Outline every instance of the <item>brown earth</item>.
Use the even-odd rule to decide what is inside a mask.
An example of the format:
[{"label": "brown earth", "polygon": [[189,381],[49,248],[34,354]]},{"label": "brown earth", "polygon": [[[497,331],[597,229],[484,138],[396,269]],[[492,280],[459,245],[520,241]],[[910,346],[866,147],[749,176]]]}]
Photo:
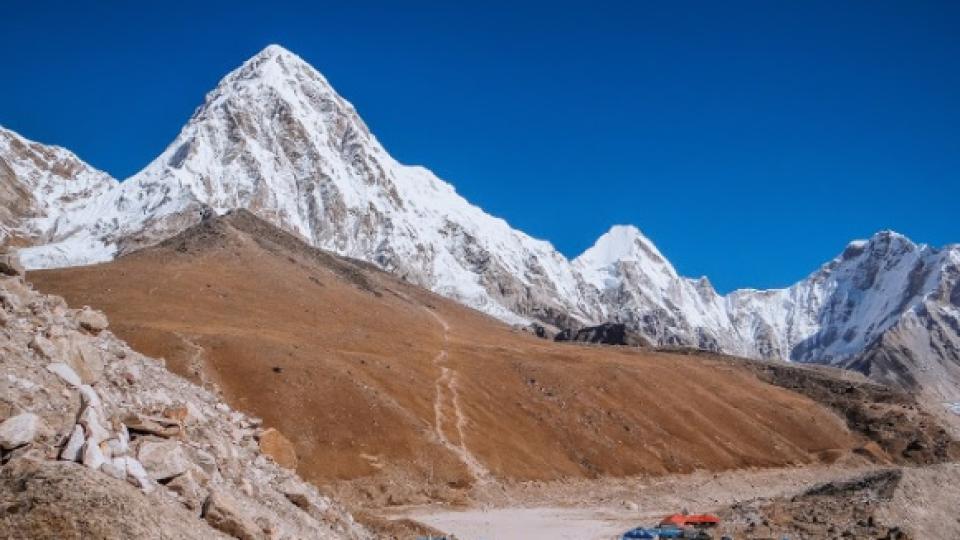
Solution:
[{"label": "brown earth", "polygon": [[941,416],[934,414],[915,395],[870,381],[859,373],[822,366],[751,360],[697,351],[685,350],[683,354],[712,358],[753,372],[762,381],[802,394],[831,409],[843,419],[851,431],[861,434],[870,441],[856,452],[872,457],[874,462],[889,459],[894,463],[908,465],[929,465],[960,461],[960,444],[948,430],[950,426]]},{"label": "brown earth", "polygon": [[72,306],[89,305],[107,312],[114,332],[145,354],[166,358],[170,369],[192,380],[220,388],[229,404],[263,418],[266,426],[276,427],[295,444],[300,475],[359,504],[378,505],[461,500],[465,487],[494,480],[517,481],[637,475],[832,462],[859,450],[865,460],[894,460],[882,449],[863,453],[869,439],[847,427],[849,421],[807,395],[760,380],[755,372],[727,359],[641,350],[556,344],[510,328],[475,311],[394,278],[365,263],[340,258],[312,248],[243,211],[206,221],[161,244],[101,265],[28,273],[39,289],[64,296]]}]

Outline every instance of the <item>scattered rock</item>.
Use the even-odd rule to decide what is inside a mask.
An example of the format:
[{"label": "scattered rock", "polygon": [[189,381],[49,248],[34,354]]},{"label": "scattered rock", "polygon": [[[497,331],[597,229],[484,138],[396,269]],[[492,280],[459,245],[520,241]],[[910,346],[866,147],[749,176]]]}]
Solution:
[{"label": "scattered rock", "polygon": [[60,459],[62,460],[74,462],[80,461],[82,455],[82,451],[85,440],[84,439],[84,430],[79,424],[75,425],[67,442],[60,453]]},{"label": "scattered rock", "polygon": [[259,437],[260,452],[270,457],[280,466],[290,469],[295,470],[298,463],[298,458],[293,443],[280,432],[273,428],[267,428]]},{"label": "scattered rock", "polygon": [[44,358],[50,360],[54,360],[58,358],[57,350],[53,343],[45,337],[36,334],[31,341],[29,347],[39,355]]},{"label": "scattered rock", "polygon": [[77,315],[77,320],[81,327],[93,334],[98,334],[103,330],[107,328],[109,323],[105,315],[98,311],[93,310],[88,307],[84,307]]},{"label": "scattered rock", "polygon": [[202,511],[204,502],[207,496],[207,493],[198,477],[198,473],[194,471],[188,471],[183,474],[171,480],[166,487],[178,495],[185,506],[194,511],[199,516]]},{"label": "scattered rock", "polygon": [[99,470],[102,465],[107,461],[101,450],[99,444],[92,441],[92,439],[88,439],[83,448],[82,461],[83,465],[94,470]]},{"label": "scattered rock", "polygon": [[77,387],[81,385],[82,381],[75,371],[68,365],[60,362],[54,362],[47,365],[46,369],[60,377],[64,382],[71,386]]},{"label": "scattered rock", "polygon": [[111,451],[111,454],[115,457],[127,455],[130,451],[130,445],[129,447],[130,440],[128,432],[125,425],[121,424],[116,437],[109,439],[107,442]]},{"label": "scattered rock", "polygon": [[145,440],[139,446],[138,457],[151,479],[158,481],[164,481],[178,476],[185,473],[191,464],[179,442],[175,441],[157,441]]},{"label": "scattered rock", "polygon": [[104,423],[97,409],[92,407],[85,407],[81,413],[78,421],[84,428],[87,441],[88,444],[98,445],[111,437],[110,432],[104,427]]},{"label": "scattered rock", "polygon": [[194,449],[194,462],[204,473],[211,475],[217,472],[218,470],[216,459],[213,455],[205,451],[197,449]]},{"label": "scattered rock", "polygon": [[167,419],[177,423],[177,424],[181,425],[185,424],[190,414],[189,410],[186,406],[180,405],[182,406],[170,407],[164,409],[162,416]]},{"label": "scattered rock", "polygon": [[[261,453],[256,438],[260,433],[260,421],[231,410],[212,393],[170,373],[161,362],[136,353],[107,331],[102,315],[92,310],[71,311],[61,298],[42,295],[15,277],[0,277],[0,307],[6,321],[0,333],[0,424],[0,537],[37,538],[218,538],[224,536],[207,522],[242,538],[372,537],[348,513],[314,491],[303,491],[324,513],[297,510],[274,486],[288,479],[294,493],[304,482]],[[275,447],[278,460],[296,461],[290,443],[278,433],[266,437],[265,448]],[[209,497],[214,490],[223,496]]]},{"label": "scattered rock", "polygon": [[126,471],[130,481],[145,491],[150,492],[153,488],[153,483],[144,467],[137,459],[130,457],[125,457]]},{"label": "scattered rock", "polygon": [[203,505],[203,517],[210,526],[227,534],[242,540],[254,540],[261,536],[259,526],[247,516],[237,501],[225,493],[218,491],[213,491]]},{"label": "scattered rock", "polygon": [[77,386],[81,396],[81,403],[83,407],[101,408],[101,402],[95,390],[89,385],[84,384]]},{"label": "scattered rock", "polygon": [[280,491],[291,503],[305,511],[310,511],[312,506],[309,490],[306,486],[298,483],[287,481],[280,486]]},{"label": "scattered rock", "polygon": [[143,434],[150,434],[166,438],[175,436],[179,434],[181,430],[180,426],[168,419],[132,414],[124,418],[123,422],[127,427],[131,431]]},{"label": "scattered rock", "polygon": [[123,458],[119,458],[119,463],[113,460],[105,463],[101,466],[101,472],[119,480],[126,480],[127,476],[125,466],[125,461]]},{"label": "scattered rock", "polygon": [[66,351],[66,359],[69,364],[79,376],[82,382],[86,384],[91,384],[99,380],[102,375],[104,368],[104,363],[101,352],[97,348],[87,341],[78,339],[75,335],[72,339],[66,340],[63,346]]},{"label": "scattered rock", "polygon": [[22,413],[7,419],[0,424],[0,449],[9,450],[22,446],[31,442],[36,438],[40,430],[42,422],[39,416],[31,413]]},{"label": "scattered rock", "polygon": [[139,369],[136,365],[125,365],[121,371],[121,376],[126,383],[130,385],[136,384],[141,378],[141,373]]}]

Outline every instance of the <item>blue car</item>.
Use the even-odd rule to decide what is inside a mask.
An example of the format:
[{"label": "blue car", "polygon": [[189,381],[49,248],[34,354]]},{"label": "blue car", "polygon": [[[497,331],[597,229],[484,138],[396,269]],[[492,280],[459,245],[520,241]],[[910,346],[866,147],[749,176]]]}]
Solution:
[{"label": "blue car", "polygon": [[635,528],[623,534],[622,538],[623,540],[644,539],[653,539],[657,538],[656,534],[647,529],[643,528]]}]

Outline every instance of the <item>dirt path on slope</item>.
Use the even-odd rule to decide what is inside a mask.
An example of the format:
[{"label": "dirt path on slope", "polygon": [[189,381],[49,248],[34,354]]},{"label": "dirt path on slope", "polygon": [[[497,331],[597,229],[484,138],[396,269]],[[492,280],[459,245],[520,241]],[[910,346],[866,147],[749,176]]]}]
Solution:
[{"label": "dirt path on slope", "polygon": [[[458,373],[446,364],[448,359],[449,323],[433,309],[423,307],[438,323],[442,329],[442,342],[441,349],[433,359],[433,364],[440,370],[435,385],[434,412],[435,417],[434,430],[439,442],[462,461],[475,481],[482,482],[488,481],[491,475],[487,469],[468,449],[465,437],[465,429],[467,421],[460,404],[460,396],[458,388]],[[446,434],[445,424],[452,423],[457,436],[456,444]]]}]

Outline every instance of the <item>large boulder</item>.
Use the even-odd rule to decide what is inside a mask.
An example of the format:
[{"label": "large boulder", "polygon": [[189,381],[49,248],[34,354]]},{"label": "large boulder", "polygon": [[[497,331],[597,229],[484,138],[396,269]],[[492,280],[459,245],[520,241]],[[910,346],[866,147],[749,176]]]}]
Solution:
[{"label": "large boulder", "polygon": [[139,459],[152,480],[161,481],[173,478],[185,473],[191,464],[180,442],[169,440],[147,440],[140,443],[138,454]]},{"label": "large boulder", "polygon": [[226,534],[242,540],[253,540],[263,537],[260,527],[251,519],[237,500],[222,491],[214,491],[207,499],[203,507],[203,517],[210,526]]},{"label": "large boulder", "polygon": [[47,370],[55,374],[65,383],[74,387],[78,387],[83,384],[79,375],[67,364],[60,362],[53,362],[45,366]]},{"label": "large boulder", "polygon": [[0,424],[0,446],[5,450],[9,450],[20,447],[33,441],[40,432],[42,421],[39,416],[31,413],[22,413],[5,420]]},{"label": "large boulder", "polygon": [[103,373],[104,369],[104,362],[102,353],[90,341],[79,339],[78,336],[74,335],[69,338],[65,339],[62,344],[67,362],[79,376],[81,380],[84,384],[92,384],[99,380]]},{"label": "large boulder", "polygon": [[85,306],[77,315],[77,321],[82,328],[93,334],[97,334],[108,327],[108,320],[104,314]]}]

